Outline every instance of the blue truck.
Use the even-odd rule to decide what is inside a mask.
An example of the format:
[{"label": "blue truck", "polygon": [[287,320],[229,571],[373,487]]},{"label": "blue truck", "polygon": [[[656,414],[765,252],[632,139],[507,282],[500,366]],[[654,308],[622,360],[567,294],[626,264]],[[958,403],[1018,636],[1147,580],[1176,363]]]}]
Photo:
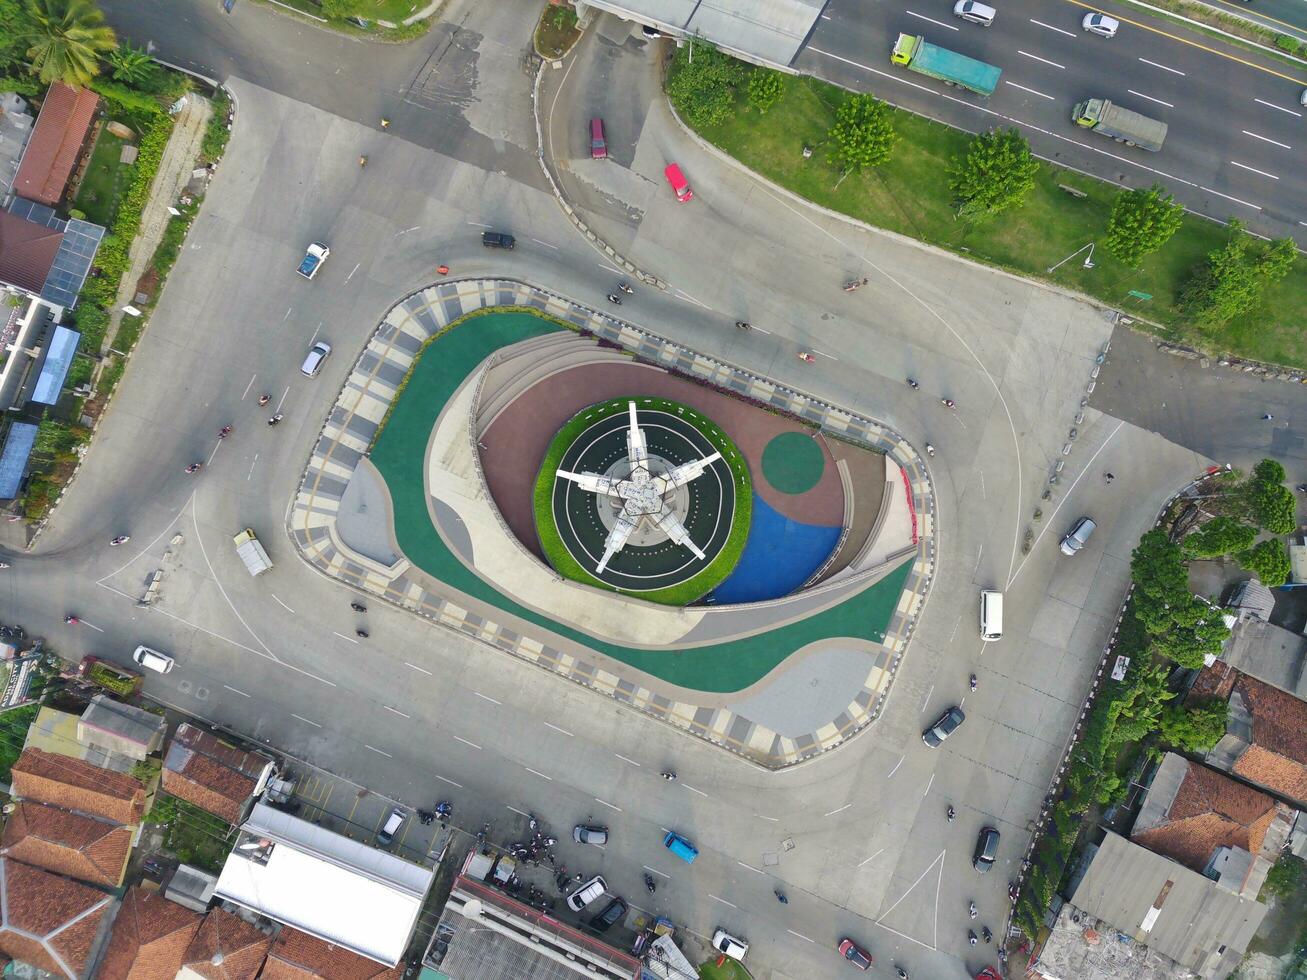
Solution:
[{"label": "blue truck", "polygon": [[927,42],[923,36],[900,33],[891,54],[891,62],[922,74],[968,90],[983,96],[990,96],[997,86],[1001,73],[1000,68]]}]

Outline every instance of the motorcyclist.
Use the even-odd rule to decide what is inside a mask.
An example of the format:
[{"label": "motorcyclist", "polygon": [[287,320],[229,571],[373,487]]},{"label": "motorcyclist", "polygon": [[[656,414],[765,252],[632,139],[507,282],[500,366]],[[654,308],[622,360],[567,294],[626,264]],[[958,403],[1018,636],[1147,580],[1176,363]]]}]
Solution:
[{"label": "motorcyclist", "polygon": [[977,944],[978,939],[976,935],[973,930],[968,930],[968,936],[969,944],[973,946]]},{"label": "motorcyclist", "polygon": [[645,873],[643,877],[647,889],[650,893],[654,893],[656,889],[656,884],[654,879],[651,874]]},{"label": "motorcyclist", "polygon": [[946,815],[949,822],[953,822],[955,818],[955,811],[953,806],[950,803],[947,807]]},{"label": "motorcyclist", "polygon": [[267,404],[270,400],[270,394],[264,393],[259,397],[258,402],[258,406],[263,406]]},{"label": "motorcyclist", "polygon": [[677,780],[677,776],[675,772],[668,770],[660,773],[661,777],[669,782]]},{"label": "motorcyclist", "polygon": [[202,466],[201,462],[196,461],[186,467],[186,471],[188,474],[192,474],[198,471]]}]

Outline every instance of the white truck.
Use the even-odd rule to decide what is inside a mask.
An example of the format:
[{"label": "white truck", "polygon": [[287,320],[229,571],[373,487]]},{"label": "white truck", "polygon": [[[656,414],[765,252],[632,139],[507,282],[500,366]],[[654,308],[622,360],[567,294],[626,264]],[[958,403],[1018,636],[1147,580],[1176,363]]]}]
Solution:
[{"label": "white truck", "polygon": [[255,535],[252,529],[246,528],[234,536],[234,543],[239,555],[252,576],[257,576],[271,569],[273,565],[265,550]]},{"label": "white truck", "polygon": [[298,274],[310,280],[315,277],[317,273],[330,255],[330,248],[324,243],[313,242],[308,245],[305,256],[297,270]]}]

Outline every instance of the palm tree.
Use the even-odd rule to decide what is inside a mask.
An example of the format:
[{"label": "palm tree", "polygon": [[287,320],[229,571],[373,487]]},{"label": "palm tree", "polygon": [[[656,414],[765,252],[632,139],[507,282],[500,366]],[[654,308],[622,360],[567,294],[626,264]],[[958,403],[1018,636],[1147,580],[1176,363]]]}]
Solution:
[{"label": "palm tree", "polygon": [[27,0],[27,11],[34,27],[31,35],[33,43],[27,52],[32,70],[45,83],[60,81],[76,87],[84,87],[99,71],[99,55],[116,48],[117,42],[113,29],[105,24],[103,14],[93,0]]},{"label": "palm tree", "polygon": [[109,53],[108,60],[112,67],[113,79],[137,86],[153,78],[157,70],[153,59],[145,51],[137,49],[128,44],[124,44]]}]

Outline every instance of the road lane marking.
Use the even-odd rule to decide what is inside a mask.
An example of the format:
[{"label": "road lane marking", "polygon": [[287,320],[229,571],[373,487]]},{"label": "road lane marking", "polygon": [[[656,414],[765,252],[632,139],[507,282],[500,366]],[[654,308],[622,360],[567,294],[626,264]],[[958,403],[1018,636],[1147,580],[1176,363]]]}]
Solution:
[{"label": "road lane marking", "polygon": [[458,789],[463,789],[464,787],[460,784],[452,780],[438,774],[432,773],[433,777]]},{"label": "road lane marking", "polygon": [[568,737],[574,737],[572,733],[545,721],[543,724],[547,727]]},{"label": "road lane marking", "polygon": [[1075,39],[1078,35],[1072,32],[1056,27],[1031,18],[1030,21],[1031,23],[1044,28],[1064,35]]},{"label": "road lane marking", "polygon": [[914,12],[910,10],[903,11],[909,15],[936,25],[942,27],[956,31],[960,29],[958,26],[952,25]]},{"label": "road lane marking", "polygon": [[738,906],[724,899],[710,893],[709,897],[731,908],[738,910]]},{"label": "road lane marking", "polygon": [[834,361],[838,361],[838,359],[834,356],[812,347],[812,353],[825,357]]},{"label": "road lane marking", "polygon": [[399,237],[413,231],[417,230],[422,226],[412,226],[397,233],[393,236],[397,238]]},{"label": "road lane marking", "polygon": [[928,795],[930,788],[933,783],[935,773],[932,773],[924,793],[923,792],[923,797]]},{"label": "road lane marking", "polygon": [[1271,179],[1280,180],[1278,176],[1268,173],[1240,163],[1231,159],[1230,164],[1240,168],[1260,175]]},{"label": "road lane marking", "polygon": [[1065,70],[1065,66],[1019,49],[1017,53],[1033,60],[1038,61],[1062,70]]},{"label": "road lane marking", "polygon": [[414,665],[408,662],[404,662],[406,666],[410,667],[410,668],[428,675],[429,676],[433,676],[432,672],[416,665]]},{"label": "road lane marking", "polygon": [[252,474],[256,464],[257,464],[258,454],[256,453],[253,459],[248,473],[247,474],[247,482],[252,478]]},{"label": "road lane marking", "polygon": [[930,688],[923,699],[923,703],[920,710],[924,712],[926,710],[933,692],[934,684]]},{"label": "road lane marking", "polygon": [[860,868],[867,864],[885,850],[882,847],[881,849],[869,856],[859,863],[858,867]]},{"label": "road lane marking", "polygon": [[1182,71],[1154,62],[1140,56],[1138,60],[1153,67],[1184,77],[1186,73]]},{"label": "road lane marking", "polygon": [[241,397],[242,401],[247,396],[249,392],[253,385],[257,376],[256,374],[251,376],[251,378],[248,384]]},{"label": "road lane marking", "polygon": [[370,750],[387,758],[393,758],[393,756],[386,752],[370,745],[365,743],[365,748]]},{"label": "road lane marking", "polygon": [[897,770],[901,765],[904,760],[905,756],[904,757],[900,757],[900,759],[889,773],[888,773],[886,778],[892,777]]},{"label": "road lane marking", "polygon": [[839,808],[825,813],[824,816],[828,817],[842,812],[848,809],[852,806],[851,802]]},{"label": "road lane marking", "polygon": [[288,320],[293,310],[293,306],[288,308],[283,318],[283,323]]},{"label": "road lane marking", "polygon": [[779,822],[778,818],[768,816],[759,814],[755,814],[756,817],[770,822]]},{"label": "road lane marking", "polygon": [[296,719],[311,725],[317,728],[321,728],[322,725],[304,717],[296,714],[292,714],[292,717]]},{"label": "road lane marking", "polygon": [[493,227],[489,224],[477,222],[469,221],[466,223],[471,226],[487,228]]},{"label": "road lane marking", "polygon": [[599,798],[592,798],[597,802],[618,812],[623,812],[621,807]]},{"label": "road lane marking", "polygon": [[1199,184],[1199,189],[1212,194],[1254,209],[1259,211],[1263,210],[1262,206],[1233,197],[1203,186]]},{"label": "road lane marking", "polygon": [[228,690],[239,695],[243,696],[247,698],[252,697],[245,692],[239,690],[224,684],[223,687]]},{"label": "road lane marking", "polygon": [[548,781],[552,781],[552,777],[545,774],[529,767],[523,767],[529,772],[538,776]]},{"label": "road lane marking", "polygon": [[510,805],[505,804],[509,810],[526,818],[530,819],[530,814],[520,810]]},{"label": "road lane marking", "polygon": [[294,614],[294,610],[288,606],[274,594],[269,593],[274,600],[275,601],[290,613]]},{"label": "road lane marking", "polygon": [[787,929],[786,931],[791,934],[810,943],[816,944],[815,940],[812,939],[800,933]]},{"label": "road lane marking", "polygon": [[459,736],[455,735],[452,737],[457,741],[470,747],[476,750],[481,750],[481,746],[474,743]]},{"label": "road lane marking", "polygon": [[1126,91],[1136,96],[1169,108],[1174,108],[1173,104],[1131,89]]},{"label": "road lane marking", "polygon": [[351,271],[344,280],[344,284],[348,284],[352,277],[357,272],[361,265],[361,263],[356,263],[355,267]]},{"label": "road lane marking", "polygon": [[742,861],[737,860],[737,864],[760,875],[766,875],[767,872],[752,866]]},{"label": "road lane marking", "polygon": [[105,630],[88,622],[84,620],[79,619],[77,624],[85,626],[104,634]]},{"label": "road lane marking", "polygon": [[531,241],[544,246],[555,250],[559,250],[559,246],[551,244],[535,238],[532,238]]},{"label": "road lane marking", "polygon": [[1268,102],[1259,98],[1254,98],[1253,101],[1273,109],[1284,112],[1299,118],[1302,118],[1302,113]]},{"label": "road lane marking", "polygon": [[337,632],[333,631],[333,635],[334,635],[342,639],[357,645],[357,639],[346,636]]},{"label": "road lane marking", "polygon": [[490,697],[479,692],[473,691],[476,696],[492,703],[498,706],[502,706],[500,702]]},{"label": "road lane marking", "polygon": [[681,784],[685,789],[698,794],[708,799],[708,794],[698,789],[687,784]]},{"label": "road lane marking", "polygon": [[694,303],[704,309],[712,309],[708,305],[696,299],[678,288],[674,291],[677,297],[688,301]]},{"label": "road lane marking", "polygon": [[1288,150],[1293,148],[1286,144],[1280,142],[1260,135],[1247,130],[1242,130],[1242,133],[1251,137]]},{"label": "road lane marking", "polygon": [[642,767],[641,764],[618,753],[614,753],[617,758],[627,763],[636,767]]},{"label": "road lane marking", "polygon": [[1005,81],[1005,84],[1021,90],[1038,96],[1050,101],[1056,101],[1055,97],[1045,94],[1010,81]]},{"label": "road lane marking", "polygon": [[651,873],[670,880],[670,875],[648,866],[642,866],[642,869],[650,872]]},{"label": "road lane marking", "polygon": [[395,708],[388,705],[383,705],[383,708],[406,719],[410,719],[410,716]]}]

